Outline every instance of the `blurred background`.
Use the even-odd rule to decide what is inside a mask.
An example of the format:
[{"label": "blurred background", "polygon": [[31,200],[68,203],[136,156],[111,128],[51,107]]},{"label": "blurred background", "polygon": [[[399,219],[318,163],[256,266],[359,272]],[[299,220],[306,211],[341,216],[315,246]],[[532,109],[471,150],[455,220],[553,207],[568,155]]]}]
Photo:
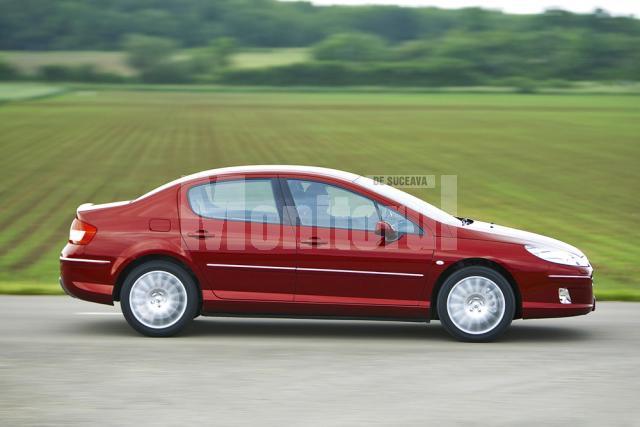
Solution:
[{"label": "blurred background", "polygon": [[[78,204],[128,200],[179,176],[206,169],[232,165],[278,163],[326,166],[368,175],[423,174],[458,175],[458,214],[550,235],[582,248],[595,266],[595,292],[600,299],[640,300],[638,227],[640,164],[640,22],[626,9],[577,13],[557,8],[517,14],[477,7],[451,9],[389,5],[318,5],[305,2],[265,0],[0,0],[0,278],[0,293],[58,293],[58,256]],[[439,206],[440,190],[408,189],[428,201]]]}]

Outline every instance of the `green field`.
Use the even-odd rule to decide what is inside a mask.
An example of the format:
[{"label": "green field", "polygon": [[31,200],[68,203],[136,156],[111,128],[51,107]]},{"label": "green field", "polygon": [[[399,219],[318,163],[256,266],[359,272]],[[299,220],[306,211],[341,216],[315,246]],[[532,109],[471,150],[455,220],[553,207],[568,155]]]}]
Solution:
[{"label": "green field", "polygon": [[[40,67],[48,65],[62,65],[69,66],[92,65],[99,71],[113,73],[125,76],[132,76],[136,72],[127,64],[125,52],[115,51],[0,51],[0,58],[15,66],[22,72],[29,74],[35,74]],[[287,65],[307,61],[310,57],[309,50],[305,48],[276,48],[272,49],[254,49],[238,52],[231,57],[231,67],[241,69],[248,69]],[[190,55],[189,50],[185,50],[180,55]]]},{"label": "green field", "polygon": [[[2,176],[0,223],[0,292],[57,292],[58,256],[76,207],[83,202],[106,202],[133,198],[152,188],[181,175],[219,166],[265,163],[288,163],[334,167],[368,175],[389,174],[458,174],[459,214],[550,235],[583,248],[596,267],[596,293],[603,298],[640,299],[640,270],[639,219],[640,101],[634,96],[384,93],[294,93],[117,91],[111,90],[70,92],[54,98],[0,104],[0,157]],[[439,190],[417,190],[412,192],[439,206]]]},{"label": "green field", "polygon": [[30,74],[36,73],[40,67],[48,65],[61,65],[70,66],[91,65],[95,66],[97,70],[105,72],[110,72],[127,76],[134,74],[134,70],[126,64],[126,56],[124,52],[114,51],[0,51],[0,58],[15,66],[21,71]]},{"label": "green field", "polygon": [[232,58],[231,62],[232,68],[245,69],[271,67],[289,65],[309,61],[311,56],[308,48],[280,48],[278,49],[264,49],[241,52],[236,53]]},{"label": "green field", "polygon": [[67,91],[67,89],[63,87],[44,84],[32,83],[21,84],[7,83],[0,83],[0,103],[10,101],[27,100],[38,99],[58,95]]}]

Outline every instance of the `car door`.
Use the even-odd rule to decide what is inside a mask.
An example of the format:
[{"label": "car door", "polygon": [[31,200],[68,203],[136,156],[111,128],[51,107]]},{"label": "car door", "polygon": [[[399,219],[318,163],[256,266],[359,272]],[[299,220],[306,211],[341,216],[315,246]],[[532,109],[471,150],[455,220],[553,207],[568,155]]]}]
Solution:
[{"label": "car door", "polygon": [[268,176],[227,176],[207,179],[192,184],[181,189],[181,231],[183,239],[194,261],[206,279],[209,287],[217,297],[225,299],[268,301],[292,301],[294,297],[295,259],[296,250],[295,231],[283,209],[281,190],[276,178]]},{"label": "car door", "polygon": [[[354,190],[322,179],[300,179],[283,177],[281,182],[287,202],[295,207],[298,246],[295,302],[343,304],[416,305],[423,294],[433,250],[406,244],[410,236],[419,239],[429,239],[418,226],[393,209]],[[382,219],[398,222],[394,227],[403,227],[396,242],[385,242],[375,232],[376,223]]]}]

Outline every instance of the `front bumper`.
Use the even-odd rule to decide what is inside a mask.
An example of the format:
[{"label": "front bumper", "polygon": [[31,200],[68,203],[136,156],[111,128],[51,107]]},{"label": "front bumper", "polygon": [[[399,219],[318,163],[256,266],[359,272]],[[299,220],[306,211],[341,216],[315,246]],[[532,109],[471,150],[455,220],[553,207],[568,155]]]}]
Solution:
[{"label": "front bumper", "polygon": [[570,304],[550,303],[528,302],[523,302],[523,319],[547,318],[568,317],[588,314],[589,313],[595,310],[595,300],[591,304]]},{"label": "front bumper", "polygon": [[[540,285],[536,287],[536,292],[527,299],[523,297],[522,311],[524,319],[541,318],[568,317],[572,316],[585,315],[595,310],[596,301],[593,292],[593,283],[591,271],[589,271],[589,275],[549,274],[545,280],[541,280]],[[560,302],[558,295],[558,288],[566,288],[570,292],[572,302],[568,304]]]}]

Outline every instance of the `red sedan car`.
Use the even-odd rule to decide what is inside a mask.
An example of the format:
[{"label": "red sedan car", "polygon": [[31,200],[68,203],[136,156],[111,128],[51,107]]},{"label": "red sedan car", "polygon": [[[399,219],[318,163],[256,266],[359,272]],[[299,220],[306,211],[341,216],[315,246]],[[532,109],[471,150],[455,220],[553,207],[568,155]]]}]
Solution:
[{"label": "red sedan car", "polygon": [[262,315],[269,316],[365,318],[428,322],[438,318],[451,335],[465,341],[486,341],[496,338],[517,318],[543,318],[587,314],[596,308],[592,288],[592,268],[582,251],[558,240],[501,226],[453,216],[405,192],[356,174],[323,168],[292,166],[246,166],[211,170],[178,179],[131,201],[97,205],[81,205],[71,226],[69,239],[60,256],[61,286],[69,295],[107,305],[119,300],[125,318],[134,329],[148,336],[168,336],[179,332],[197,315]]}]

